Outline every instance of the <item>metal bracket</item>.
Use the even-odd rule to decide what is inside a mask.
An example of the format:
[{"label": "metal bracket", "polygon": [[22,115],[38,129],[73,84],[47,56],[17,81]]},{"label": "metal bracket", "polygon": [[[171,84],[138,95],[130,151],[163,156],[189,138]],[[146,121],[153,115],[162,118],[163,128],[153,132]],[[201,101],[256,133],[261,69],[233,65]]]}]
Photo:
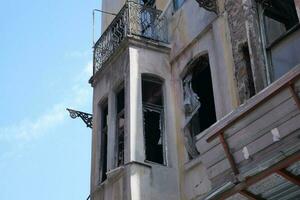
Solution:
[{"label": "metal bracket", "polygon": [[92,129],[92,123],[93,115],[91,114],[79,111],[67,108],[66,109],[69,113],[71,118],[74,119],[78,117],[80,117],[86,125],[88,127]]}]

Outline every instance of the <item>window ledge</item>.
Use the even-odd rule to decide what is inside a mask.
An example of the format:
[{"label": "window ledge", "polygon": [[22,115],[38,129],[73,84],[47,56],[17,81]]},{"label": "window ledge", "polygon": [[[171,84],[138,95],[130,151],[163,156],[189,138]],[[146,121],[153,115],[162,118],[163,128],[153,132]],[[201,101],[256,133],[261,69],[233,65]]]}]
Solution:
[{"label": "window ledge", "polygon": [[124,166],[119,166],[121,167],[118,167],[109,171],[106,173],[109,180],[112,179],[113,179],[117,177],[123,173],[124,171]]},{"label": "window ledge", "polygon": [[162,164],[153,162],[151,161],[145,160],[144,162],[148,165],[152,166],[150,167],[154,166],[167,167],[169,167],[165,164]]},{"label": "window ledge", "polygon": [[145,167],[151,168],[153,167],[149,164],[142,162],[136,161],[132,161],[127,163],[126,162],[125,166],[132,165],[139,165]]}]

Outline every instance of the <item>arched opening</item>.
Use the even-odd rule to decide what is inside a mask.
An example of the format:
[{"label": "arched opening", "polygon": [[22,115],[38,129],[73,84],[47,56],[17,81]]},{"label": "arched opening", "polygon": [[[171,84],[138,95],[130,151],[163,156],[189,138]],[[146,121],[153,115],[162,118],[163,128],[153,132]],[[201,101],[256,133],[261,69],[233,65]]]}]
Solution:
[{"label": "arched opening", "polygon": [[199,154],[195,146],[195,136],[211,126],[213,124],[216,122],[216,116],[214,100],[213,89],[209,59],[208,54],[201,56],[190,64],[189,68],[186,74],[183,79],[184,99],[184,105],[186,120],[184,131],[188,141],[187,145],[187,150],[191,159],[195,157]]}]

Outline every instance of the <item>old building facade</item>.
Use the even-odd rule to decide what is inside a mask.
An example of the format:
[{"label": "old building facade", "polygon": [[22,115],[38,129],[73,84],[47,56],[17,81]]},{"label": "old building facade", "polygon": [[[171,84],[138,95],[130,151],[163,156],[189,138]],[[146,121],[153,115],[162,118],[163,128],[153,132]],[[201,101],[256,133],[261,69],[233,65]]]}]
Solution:
[{"label": "old building facade", "polygon": [[102,14],[102,35],[94,46],[94,73],[90,80],[93,90],[93,124],[91,178],[91,200],[161,200],[256,199],[300,199],[300,102],[299,98],[300,86],[300,0],[137,0],[133,1],[117,0],[102,0],[102,10],[113,13],[117,15]]}]

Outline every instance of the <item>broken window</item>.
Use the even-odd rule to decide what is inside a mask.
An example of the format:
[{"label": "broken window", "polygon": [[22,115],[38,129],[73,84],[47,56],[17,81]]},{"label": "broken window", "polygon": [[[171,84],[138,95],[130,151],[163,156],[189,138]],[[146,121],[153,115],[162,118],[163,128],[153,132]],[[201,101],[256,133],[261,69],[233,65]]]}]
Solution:
[{"label": "broken window", "polygon": [[163,137],[164,130],[163,123],[164,125],[163,108],[163,97],[162,82],[156,78],[146,76],[142,76],[142,91],[143,113],[144,130],[145,150],[145,156],[147,161],[149,161],[161,164],[165,164],[164,155],[164,135]]},{"label": "broken window", "polygon": [[196,157],[199,153],[195,146],[195,136],[203,131],[209,127],[216,122],[216,116],[214,100],[212,82],[210,69],[208,55],[204,55],[206,56],[202,56],[191,64],[191,68],[186,75],[183,80],[184,98],[184,104],[186,119],[186,121],[184,129],[184,133],[186,141],[186,147],[190,158]]},{"label": "broken window", "polygon": [[101,106],[101,156],[100,160],[101,182],[105,181],[107,177],[106,173],[107,171],[107,145],[108,135],[107,137],[108,131],[108,107],[107,103],[106,103]]},{"label": "broken window", "polygon": [[125,118],[125,112],[124,107],[125,109],[124,102],[125,104],[124,91],[124,87],[117,93],[116,97],[117,103],[116,102],[117,108],[116,127],[116,150],[117,154],[116,157],[116,162],[117,166],[120,166],[124,164],[124,136],[125,130],[124,132]]},{"label": "broken window", "polygon": [[261,5],[262,27],[264,31],[266,54],[268,59],[269,71],[272,80],[275,80],[281,76],[293,67],[300,63],[300,57],[297,55],[300,50],[300,42],[299,35],[300,37],[299,26],[299,20],[295,6],[294,0],[272,0],[266,1],[258,0],[262,2]]}]

